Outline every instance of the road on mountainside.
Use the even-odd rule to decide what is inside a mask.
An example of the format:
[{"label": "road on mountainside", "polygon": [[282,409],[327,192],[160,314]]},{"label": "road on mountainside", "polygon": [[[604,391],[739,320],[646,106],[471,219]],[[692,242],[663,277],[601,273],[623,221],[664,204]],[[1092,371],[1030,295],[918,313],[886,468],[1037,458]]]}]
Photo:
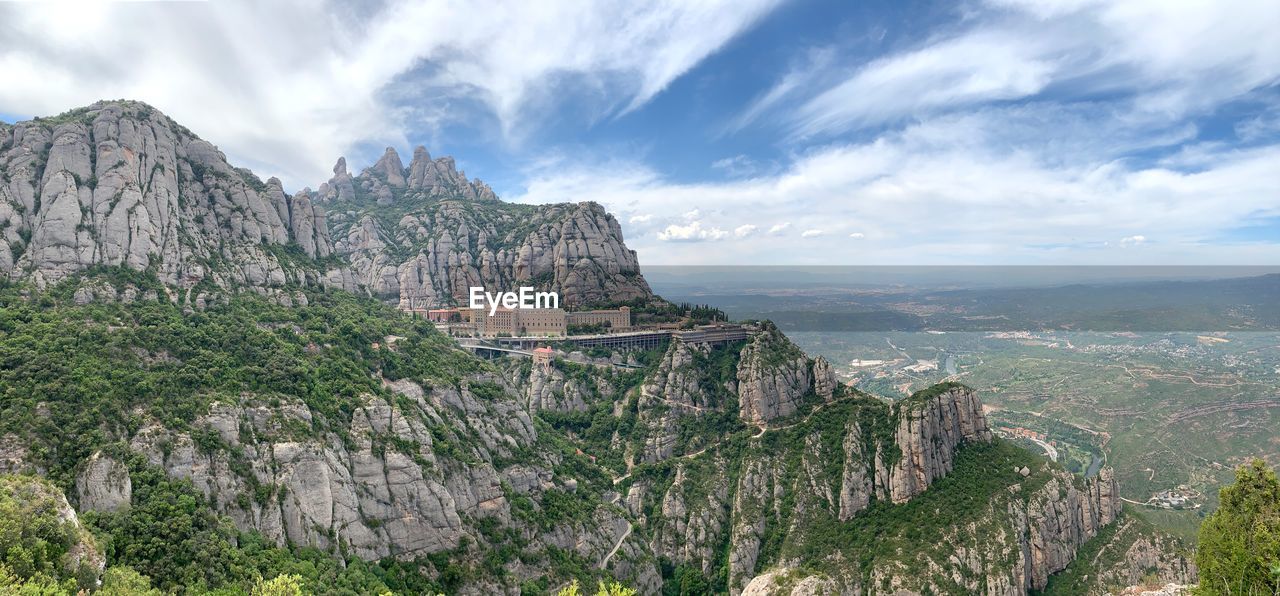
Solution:
[{"label": "road on mountainside", "polygon": [[616,553],[632,532],[633,526],[629,521],[626,530],[611,550],[600,562],[597,567],[599,569],[605,569],[609,561]]}]

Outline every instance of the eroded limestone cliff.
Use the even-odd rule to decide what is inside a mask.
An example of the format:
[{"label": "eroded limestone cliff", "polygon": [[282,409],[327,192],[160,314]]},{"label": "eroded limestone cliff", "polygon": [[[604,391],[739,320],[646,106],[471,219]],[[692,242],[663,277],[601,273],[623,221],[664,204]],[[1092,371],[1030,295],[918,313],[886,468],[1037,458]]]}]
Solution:
[{"label": "eroded limestone cliff", "polygon": [[[264,182],[247,169],[233,167],[218,149],[144,103],[111,100],[44,119],[0,125],[0,273],[11,280],[32,280],[41,287],[98,265],[155,271],[163,283],[183,290],[207,281],[222,289],[321,285],[371,294],[402,307],[425,308],[464,302],[471,286],[510,289],[520,284],[556,289],[567,304],[593,304],[651,297],[634,252],[625,246],[618,222],[599,205],[591,202],[535,206],[503,204],[484,182],[468,179],[449,157],[433,159],[420,147],[407,169],[390,147],[375,164],[353,177],[339,158],[333,177],[315,192],[305,188],[289,194],[275,177]],[[180,291],[173,299],[195,299]]]},{"label": "eroded limestone cliff", "polygon": [[317,283],[323,274],[319,267],[298,267],[282,261],[275,251],[296,243],[308,257],[327,256],[330,246],[324,214],[303,197],[287,198],[276,179],[264,183],[246,170],[233,168],[215,147],[148,106],[134,102],[103,102],[53,118],[0,126],[0,272],[12,279],[31,279],[39,285],[56,282],[94,265],[118,265],[140,270],[153,268],[164,283],[177,287],[190,287],[207,278],[224,285],[279,286],[289,283]]}]

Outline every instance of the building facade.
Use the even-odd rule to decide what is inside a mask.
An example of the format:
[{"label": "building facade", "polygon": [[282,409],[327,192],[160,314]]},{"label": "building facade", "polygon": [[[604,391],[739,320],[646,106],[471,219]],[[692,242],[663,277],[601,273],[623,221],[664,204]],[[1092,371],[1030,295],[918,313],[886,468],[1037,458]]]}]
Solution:
[{"label": "building facade", "polygon": [[499,308],[492,313],[484,309],[472,309],[470,320],[474,322],[479,334],[486,337],[511,336],[562,336],[566,334],[565,312],[561,309],[513,309]]},{"label": "building facade", "polygon": [[626,332],[633,329],[630,310],[627,306],[614,310],[600,310],[567,312],[560,308],[510,309],[500,307],[491,313],[488,309],[444,309],[430,311],[428,315],[431,320],[441,323],[458,322],[473,324],[478,335],[486,337],[519,337],[523,336],[560,337],[567,335],[569,325],[602,325],[607,327],[606,333]]},{"label": "building facade", "polygon": [[569,312],[565,314],[567,325],[606,325],[612,331],[623,331],[630,330],[632,326],[631,312],[629,307],[624,306],[618,309],[610,310],[598,310]]}]

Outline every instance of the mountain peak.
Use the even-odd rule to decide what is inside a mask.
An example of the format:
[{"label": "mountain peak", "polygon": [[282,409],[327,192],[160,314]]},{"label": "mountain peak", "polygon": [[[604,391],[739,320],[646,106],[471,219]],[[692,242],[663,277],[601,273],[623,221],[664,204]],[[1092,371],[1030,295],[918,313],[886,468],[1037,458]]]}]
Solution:
[{"label": "mountain peak", "polygon": [[240,284],[261,287],[306,282],[307,271],[286,269],[269,247],[296,243],[304,246],[328,243],[322,212],[290,209],[278,179],[263,182],[248,170],[232,167],[221,151],[144,102],[126,100],[102,101],[52,117],[20,122],[0,131],[0,170],[6,183],[0,186],[0,273],[12,279],[30,279],[38,284],[53,283],[93,266],[123,266],[139,270],[153,268],[163,283],[187,289],[207,280],[221,286]]},{"label": "mountain peak", "polygon": [[385,180],[387,184],[393,188],[402,188],[406,186],[406,183],[403,164],[396,150],[392,147],[387,147],[383,155],[374,165],[371,169],[374,174],[381,175]]}]

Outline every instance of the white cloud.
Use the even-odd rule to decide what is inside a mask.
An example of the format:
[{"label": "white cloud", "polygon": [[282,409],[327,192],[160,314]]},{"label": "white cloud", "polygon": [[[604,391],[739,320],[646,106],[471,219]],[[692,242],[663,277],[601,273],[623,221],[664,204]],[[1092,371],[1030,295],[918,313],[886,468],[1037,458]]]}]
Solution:
[{"label": "white cloud", "polygon": [[814,48],[807,51],[801,64],[794,66],[773,86],[766,92],[751,102],[748,107],[729,123],[724,132],[735,132],[747,127],[784,100],[815,85],[819,81],[824,81],[837,56],[833,48]]},{"label": "white cloud", "polygon": [[[898,52],[875,58],[835,83],[822,74],[832,69],[829,57],[784,74],[772,89],[738,115],[730,129],[746,125],[770,109],[791,120],[792,131],[799,137],[837,133],[993,102],[1039,97],[1056,86],[1057,96],[1128,95],[1139,109],[1174,120],[1191,111],[1211,109],[1219,103],[1280,81],[1280,40],[1274,33],[1280,26],[1280,4],[1245,0],[1187,3],[1141,0],[1030,2],[1023,0],[991,0],[966,13],[960,25]],[[844,56],[834,63],[864,59]]]},{"label": "white cloud", "polygon": [[1125,237],[1120,240],[1120,245],[1123,247],[1136,246],[1145,243],[1146,237],[1142,235],[1134,235],[1132,236]]},{"label": "white cloud", "polygon": [[[645,264],[1266,264],[1280,260],[1280,242],[1230,241],[1232,231],[1267,218],[1280,217],[1274,163],[1280,163],[1280,144],[1201,152],[1192,170],[1127,160],[1123,154],[1156,143],[1185,142],[1185,136],[1177,127],[1150,139],[1133,132],[1147,127],[1147,121],[1122,112],[1037,109],[1016,106],[934,118],[860,142],[834,144],[808,151],[777,175],[715,183],[675,183],[636,163],[563,165],[536,177],[521,200],[543,202],[588,194],[616,211],[642,205],[656,213],[680,213],[696,202],[705,215],[700,226],[732,229],[732,223],[712,218],[721,214],[777,222],[749,243],[723,243],[692,252],[631,233],[627,239]],[[833,222],[857,222],[862,234],[874,230],[876,242],[853,252],[802,250],[785,231],[829,228]],[[1102,243],[1134,235],[1134,228],[1160,243],[1147,242],[1120,258]],[[1044,130],[1055,132],[1047,143]]]},{"label": "white cloud", "polygon": [[849,233],[849,238],[854,239],[863,239],[865,238],[865,234],[860,232]]},{"label": "white cloud", "polygon": [[0,3],[0,72],[6,74],[0,101],[8,114],[51,115],[101,99],[126,98],[146,101],[221,147],[233,161],[301,187],[327,180],[333,160],[362,144],[407,146],[405,126],[433,129],[464,114],[470,120],[495,122],[500,138],[517,138],[569,88],[597,101],[582,117],[596,119],[641,106],[684,73],[769,12],[779,0],[684,2],[538,2],[395,0],[377,5],[299,0],[268,2],[235,1],[146,3],[105,2]]},{"label": "white cloud", "polygon": [[700,216],[700,212],[698,209],[694,209],[683,213],[683,218],[688,221],[697,220]]},{"label": "white cloud", "polygon": [[758,173],[761,169],[761,165],[754,160],[745,155],[734,155],[736,156],[720,159],[715,161],[711,164],[711,168],[725,172],[728,176],[748,176]]},{"label": "white cloud", "polygon": [[734,235],[738,238],[744,238],[755,234],[758,228],[754,225],[750,224],[744,224],[734,229]]},{"label": "white cloud", "polygon": [[642,224],[650,222],[654,216],[651,214],[639,214],[629,217],[627,221],[630,224]]},{"label": "white cloud", "polygon": [[811,238],[818,237],[824,235],[824,231],[820,229],[809,229],[802,232],[801,237],[804,238]]},{"label": "white cloud", "polygon": [[658,239],[665,242],[693,242],[722,240],[728,236],[728,232],[715,227],[709,228],[703,228],[701,222],[693,221],[686,225],[671,224],[658,234]]},{"label": "white cloud", "polygon": [[796,113],[800,133],[805,135],[831,130],[845,130],[938,108],[966,105],[981,101],[1019,98],[1039,92],[1050,80],[1055,66],[1048,60],[1038,58],[1032,41],[1013,36],[983,33],[971,35],[929,46],[920,50],[875,61],[849,79],[809,100]]}]

